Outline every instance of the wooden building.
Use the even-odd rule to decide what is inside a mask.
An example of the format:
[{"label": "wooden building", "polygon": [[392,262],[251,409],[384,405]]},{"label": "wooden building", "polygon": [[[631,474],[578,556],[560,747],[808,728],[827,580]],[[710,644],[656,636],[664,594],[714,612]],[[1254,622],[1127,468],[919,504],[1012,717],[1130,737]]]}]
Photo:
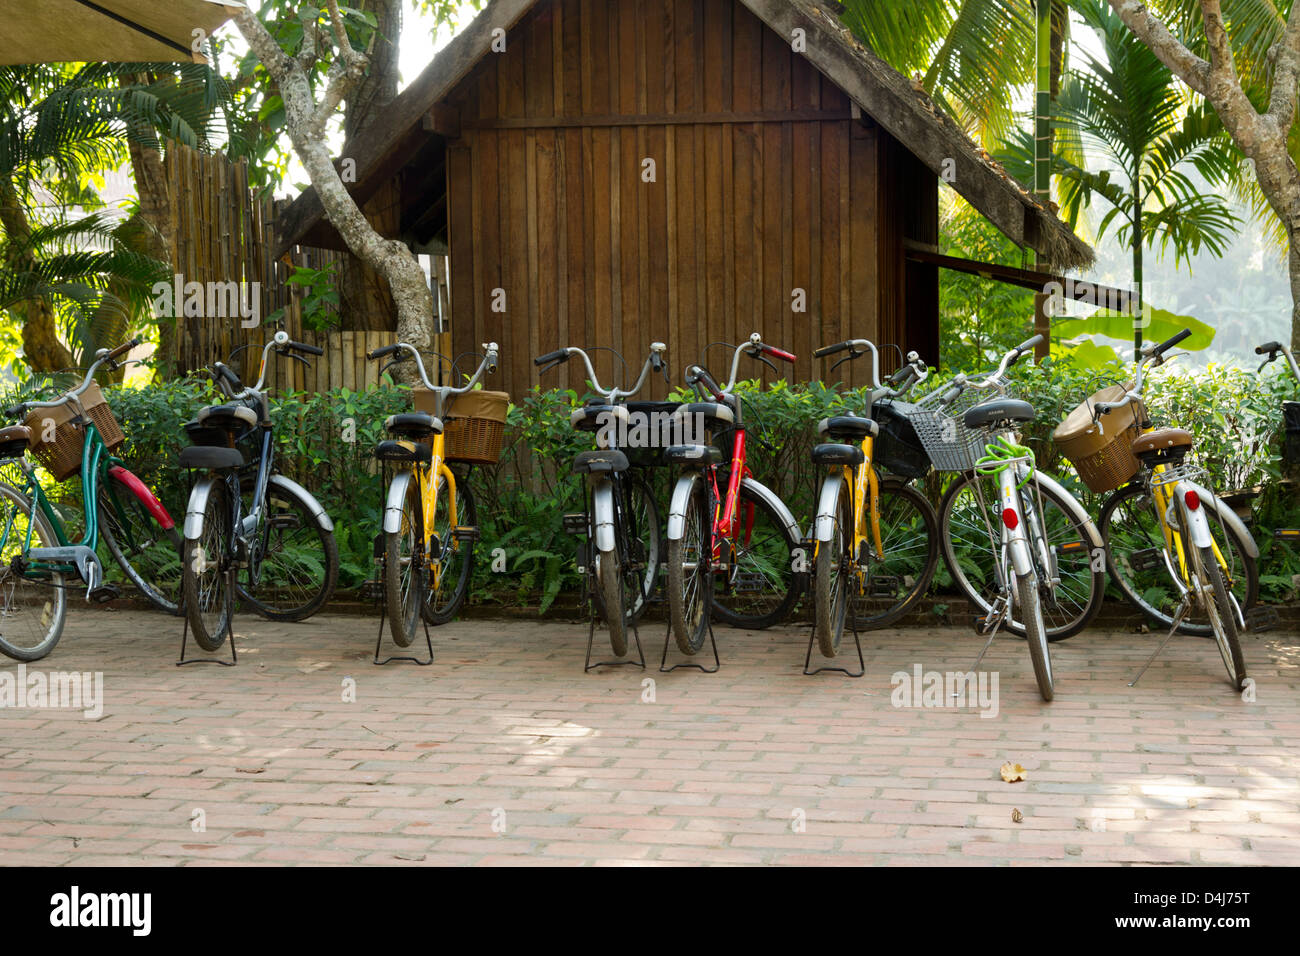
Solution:
[{"label": "wooden building", "polygon": [[[1091,262],[1091,250],[997,166],[905,78],[856,43],[826,4],[809,0],[492,0],[402,94],[366,139],[343,150],[357,164],[354,194],[380,228],[420,250],[449,255],[451,336],[456,353],[496,339],[503,347],[503,376],[492,384],[517,394],[539,381],[531,357],[564,345],[604,345],[624,353],[632,377],[652,340],[666,341],[675,382],[713,341],[737,342],[757,328],[770,343],[797,353],[796,380],[825,374],[812,349],[848,337],[865,337],[938,359],[938,195],[941,177],[1017,243],[1068,269]],[[342,247],[312,191],[293,202],[278,224],[279,244]],[[580,368],[549,374],[545,384],[583,385]],[[613,359],[604,353],[597,370],[607,380]],[[723,352],[708,353],[719,374]]]}]

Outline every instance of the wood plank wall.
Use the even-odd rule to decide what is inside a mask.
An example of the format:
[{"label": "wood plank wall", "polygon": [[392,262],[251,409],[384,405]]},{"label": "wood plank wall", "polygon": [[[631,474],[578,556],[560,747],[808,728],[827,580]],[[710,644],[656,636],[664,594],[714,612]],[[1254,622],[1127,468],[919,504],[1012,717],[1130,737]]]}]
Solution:
[{"label": "wood plank wall", "polygon": [[[667,342],[674,383],[714,340],[735,342],[757,329],[765,340],[800,356],[790,378],[823,377],[828,365],[811,359],[813,348],[846,338],[908,339],[916,326],[937,325],[937,313],[909,317],[901,236],[929,234],[928,224],[904,221],[919,215],[937,220],[937,185],[932,175],[869,120],[853,120],[847,97],[744,7],[729,0],[551,0],[541,3],[508,34],[506,52],[487,55],[446,100],[460,112],[461,136],[448,146],[448,169],[452,334],[458,353],[492,338],[503,346],[503,375],[496,385],[517,393],[539,381],[531,358],[562,345],[605,345],[625,353],[632,378],[653,339]],[[543,383],[581,388],[583,375],[575,367],[550,373]],[[935,193],[931,210],[923,198],[905,205],[902,186]],[[607,385],[615,360],[602,353],[596,370]],[[806,312],[792,311],[792,289],[806,294]],[[643,182],[643,159],[655,160],[655,182]],[[724,352],[715,348],[709,363],[721,376]],[[504,313],[493,309],[498,289],[505,291]],[[851,378],[864,382],[865,368],[852,369]],[[750,361],[747,375],[764,369]]]}]

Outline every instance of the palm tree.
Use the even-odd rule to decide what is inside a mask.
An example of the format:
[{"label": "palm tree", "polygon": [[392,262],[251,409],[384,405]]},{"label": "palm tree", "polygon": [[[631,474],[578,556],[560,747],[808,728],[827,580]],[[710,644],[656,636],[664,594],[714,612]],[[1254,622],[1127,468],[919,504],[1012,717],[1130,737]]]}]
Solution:
[{"label": "palm tree", "polygon": [[[1140,309],[1144,250],[1159,243],[1161,251],[1172,249],[1176,260],[1186,260],[1203,249],[1220,256],[1240,222],[1221,195],[1204,190],[1192,178],[1193,171],[1210,184],[1225,184],[1232,176],[1236,162],[1215,113],[1176,84],[1170,71],[1137,39],[1102,0],[1075,0],[1075,8],[1101,41],[1103,56],[1086,56],[1085,69],[1071,70],[1065,77],[1055,108],[1056,150],[1053,160],[1065,220],[1074,228],[1083,209],[1099,198],[1110,205],[1095,230],[1099,239],[1114,225],[1118,239],[1131,249],[1132,280]],[[1032,136],[1022,130],[998,157],[1013,175],[1024,176],[1032,171]],[[1135,349],[1142,345],[1142,326],[1134,323]],[[1085,160],[1100,164],[1101,168],[1085,168]]]}]

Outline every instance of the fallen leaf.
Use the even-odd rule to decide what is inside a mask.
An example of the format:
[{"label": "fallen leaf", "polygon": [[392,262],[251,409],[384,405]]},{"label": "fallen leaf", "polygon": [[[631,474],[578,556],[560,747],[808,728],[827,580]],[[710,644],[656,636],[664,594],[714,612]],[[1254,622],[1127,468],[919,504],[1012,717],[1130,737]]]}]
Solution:
[{"label": "fallen leaf", "polygon": [[245,768],[237,767],[235,772],[249,774],[260,774],[265,772],[266,768],[264,767],[255,767]]},{"label": "fallen leaf", "polygon": [[1012,822],[1017,823],[1021,823],[1023,820],[1023,813],[1017,808],[1013,808],[1011,816]]},{"label": "fallen leaf", "polygon": [[1009,783],[1023,781],[1027,778],[1027,772],[1025,768],[1017,763],[1006,762],[1001,766],[1000,771],[1001,776],[1004,781]]},{"label": "fallen leaf", "polygon": [[265,831],[258,829],[251,829],[249,830],[245,830],[239,831],[234,834],[235,837],[261,837],[265,835]]}]

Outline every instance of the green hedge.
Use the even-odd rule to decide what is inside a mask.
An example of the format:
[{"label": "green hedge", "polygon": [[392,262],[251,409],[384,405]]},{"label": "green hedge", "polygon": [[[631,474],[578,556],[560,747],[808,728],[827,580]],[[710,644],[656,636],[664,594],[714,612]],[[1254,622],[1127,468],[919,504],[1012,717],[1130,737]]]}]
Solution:
[{"label": "green hedge", "polygon": [[[574,454],[591,447],[591,436],[570,430],[567,416],[585,397],[566,390],[534,390],[511,405],[504,452],[498,466],[472,469],[470,479],[482,531],[472,599],[546,608],[559,594],[579,588],[573,560],[574,541],[562,532],[562,515],[581,509],[580,488],[568,469]],[[1270,538],[1272,527],[1300,526],[1300,509],[1294,484],[1282,482],[1279,467],[1281,401],[1300,391],[1287,377],[1219,368],[1195,374],[1171,367],[1154,374],[1147,392],[1156,423],[1186,426],[1198,436],[1198,455],[1220,490],[1259,486],[1255,533],[1262,552],[1263,596],[1272,602],[1295,599],[1300,552],[1280,546]],[[382,504],[383,479],[370,456],[386,415],[409,407],[409,395],[403,388],[379,388],[360,393],[343,389],[319,395],[288,395],[273,402],[280,468],[310,489],[334,517],[342,562],[340,588],[354,588],[372,574],[372,544]],[[739,387],[750,432],[750,462],[756,478],[778,491],[801,522],[809,519],[820,474],[808,461],[816,422],[831,411],[862,408],[862,394],[815,382],[793,386],[782,383],[763,389],[750,382]],[[110,398],[129,438],[119,453],[161,496],[175,516],[184,510],[186,476],[173,465],[185,440],[182,425],[200,407],[216,399],[207,384],[184,379],[143,388],[118,387]],[[1092,371],[1047,361],[1041,365],[1024,364],[1011,373],[1016,395],[1033,403],[1041,415],[1025,434],[1042,467],[1063,479],[1095,515],[1102,501],[1085,490],[1050,442],[1051,430],[1079,401],[1107,382]],[[505,550],[506,572],[489,573],[496,548]],[[670,475],[656,468],[661,501],[666,502]],[[936,501],[942,478],[932,475],[925,483]]]}]

